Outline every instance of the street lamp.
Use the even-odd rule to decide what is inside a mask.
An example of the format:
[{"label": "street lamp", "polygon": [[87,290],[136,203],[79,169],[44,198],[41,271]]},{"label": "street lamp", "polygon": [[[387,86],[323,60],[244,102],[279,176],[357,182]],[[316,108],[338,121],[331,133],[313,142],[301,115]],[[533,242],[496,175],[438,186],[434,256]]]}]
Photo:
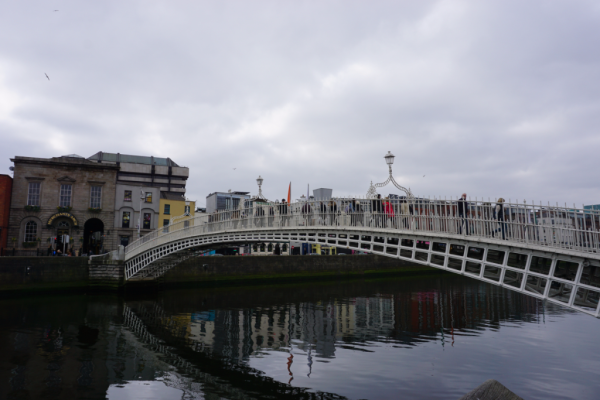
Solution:
[{"label": "street lamp", "polygon": [[262,189],[261,187],[263,182],[263,178],[259,175],[259,176],[256,180],[259,187],[259,190],[257,198],[260,199],[266,200],[266,199],[262,194]]},{"label": "street lamp", "polygon": [[407,198],[415,198],[409,188],[405,188],[397,183],[394,178],[392,172],[392,167],[394,160],[395,156],[389,151],[384,157],[385,161],[388,166],[389,170],[389,175],[386,181],[382,183],[379,183],[374,185],[372,181],[367,194],[367,198],[377,198],[377,193],[376,188],[382,187],[386,186],[390,182],[398,189],[405,192]]}]

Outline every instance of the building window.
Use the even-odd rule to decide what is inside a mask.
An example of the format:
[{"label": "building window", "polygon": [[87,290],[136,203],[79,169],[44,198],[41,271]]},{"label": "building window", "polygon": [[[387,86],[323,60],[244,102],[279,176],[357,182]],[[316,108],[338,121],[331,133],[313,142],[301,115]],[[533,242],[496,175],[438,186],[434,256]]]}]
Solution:
[{"label": "building window", "polygon": [[30,182],[29,185],[27,203],[27,205],[32,206],[40,206],[40,195],[41,183],[39,182]]},{"label": "building window", "polygon": [[72,185],[68,184],[69,185],[61,185],[60,192],[60,197],[59,206],[62,207],[68,207],[71,205]]},{"label": "building window", "polygon": [[130,212],[123,212],[122,223],[122,227],[125,228],[129,228],[130,226]]},{"label": "building window", "polygon": [[185,229],[189,228],[190,222],[189,220],[184,220],[184,229]]},{"label": "building window", "polygon": [[145,195],[145,203],[152,203],[152,192],[146,192]]},{"label": "building window", "polygon": [[166,215],[170,215],[170,204],[165,204],[164,207],[164,214]]},{"label": "building window", "polygon": [[163,233],[167,233],[168,231],[169,219],[163,219]]},{"label": "building window", "polygon": [[101,208],[101,199],[102,187],[100,186],[92,186],[91,188],[90,201],[90,207],[93,208]]},{"label": "building window", "polygon": [[24,242],[35,242],[37,239],[37,223],[33,221],[31,221],[26,224],[25,231],[25,235]]},{"label": "building window", "polygon": [[190,206],[184,206],[184,213],[185,215],[189,215],[190,213]]},{"label": "building window", "polygon": [[130,190],[125,190],[124,193],[124,202],[131,202],[132,200],[132,191]]},{"label": "building window", "polygon": [[170,221],[169,219],[164,219],[163,222],[163,226],[168,226]]},{"label": "building window", "polygon": [[149,213],[144,213],[143,218],[143,229],[151,229],[151,214]]}]

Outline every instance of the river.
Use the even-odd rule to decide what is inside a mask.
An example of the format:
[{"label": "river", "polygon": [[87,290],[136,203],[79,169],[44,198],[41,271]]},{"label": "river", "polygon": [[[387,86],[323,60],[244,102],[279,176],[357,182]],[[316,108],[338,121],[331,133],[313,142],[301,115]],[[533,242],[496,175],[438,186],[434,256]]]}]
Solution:
[{"label": "river", "polygon": [[442,274],[433,276],[302,283],[297,284],[167,290],[144,295],[60,295],[0,300],[0,398],[5,399],[265,399],[457,399],[488,379],[495,379],[525,399],[596,399],[600,397],[599,319],[465,277]]}]

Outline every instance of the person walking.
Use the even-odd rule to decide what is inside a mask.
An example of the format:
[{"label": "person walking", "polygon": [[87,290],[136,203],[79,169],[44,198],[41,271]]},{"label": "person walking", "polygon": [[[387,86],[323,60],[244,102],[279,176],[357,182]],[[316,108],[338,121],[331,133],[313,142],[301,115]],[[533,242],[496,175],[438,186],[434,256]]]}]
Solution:
[{"label": "person walking", "polygon": [[338,212],[337,203],[334,201],[330,200],[328,204],[328,209],[330,216],[329,221],[330,219],[331,225],[337,226],[338,224]]},{"label": "person walking", "polygon": [[310,204],[306,201],[301,210],[302,215],[304,220],[304,226],[308,226],[310,223],[310,215],[312,211]]},{"label": "person walking", "polygon": [[381,196],[382,195],[378,194],[376,199],[371,200],[371,209],[372,215],[373,225],[377,228],[381,227],[382,223],[383,216],[382,213],[382,203]]},{"label": "person walking", "polygon": [[466,235],[469,235],[468,216],[469,207],[466,201],[467,196],[464,192],[458,201],[457,204],[459,219],[460,226],[459,227],[459,233],[463,234],[462,233],[463,226]]},{"label": "person walking", "polygon": [[281,225],[284,227],[289,225],[288,206],[288,205],[285,199],[281,199],[283,200],[279,206],[279,212],[281,220]]},{"label": "person walking", "polygon": [[499,198],[496,205],[494,209],[494,217],[497,222],[499,226],[495,231],[496,232],[501,232],[502,236],[502,239],[505,240],[506,238],[506,225],[504,213],[504,200],[503,198]]},{"label": "person walking", "polygon": [[354,226],[358,226],[359,222],[363,227],[364,225],[364,210],[359,200],[355,200],[354,203],[354,211],[352,215],[353,219],[353,221],[352,225]]},{"label": "person walking", "polygon": [[390,200],[389,197],[385,197],[385,198],[382,205],[383,205],[383,210],[385,214],[385,219],[383,224],[383,228],[387,228],[388,222],[389,222],[392,228],[396,228],[395,219],[395,214],[394,210],[393,205]]},{"label": "person walking", "polygon": [[275,245],[274,252],[273,254],[278,256],[281,255],[281,249],[279,243],[278,243]]},{"label": "person walking", "polygon": [[327,206],[325,202],[321,201],[319,205],[319,213],[320,211],[319,219],[319,223],[322,225],[327,225],[326,221],[327,217]]}]

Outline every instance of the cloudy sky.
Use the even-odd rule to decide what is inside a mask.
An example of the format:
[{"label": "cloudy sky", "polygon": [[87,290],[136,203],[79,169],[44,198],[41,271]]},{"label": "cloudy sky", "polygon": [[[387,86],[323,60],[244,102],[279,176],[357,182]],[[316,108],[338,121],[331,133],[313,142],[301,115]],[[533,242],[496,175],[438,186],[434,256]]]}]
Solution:
[{"label": "cloudy sky", "polygon": [[[208,192],[232,190],[257,192],[256,178],[262,174],[267,198],[284,198],[291,180],[295,199],[309,186],[334,188],[334,195],[365,195],[370,181],[381,182],[388,176],[383,157],[388,150],[395,154],[394,177],[418,195],[458,195],[465,191],[471,196],[599,204],[598,155],[600,145],[600,3],[596,1],[399,1],[120,1],[30,0],[1,2],[0,13],[0,173],[8,174],[11,156],[51,157],[74,153],[87,157],[99,151],[168,157],[189,168],[188,195],[203,205]],[[399,192],[389,186],[380,193]]]}]

